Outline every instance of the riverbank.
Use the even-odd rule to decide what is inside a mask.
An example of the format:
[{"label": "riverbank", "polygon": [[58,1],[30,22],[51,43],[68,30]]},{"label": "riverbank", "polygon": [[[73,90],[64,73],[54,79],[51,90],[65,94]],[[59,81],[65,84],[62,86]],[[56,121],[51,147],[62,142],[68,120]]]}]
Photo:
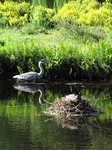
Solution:
[{"label": "riverbank", "polygon": [[111,80],[112,68],[111,69],[112,63],[112,46],[111,35],[112,31],[104,32],[103,28],[93,27],[80,26],[76,25],[73,27],[72,25],[67,28],[63,25],[59,29],[43,30],[37,30],[36,33],[29,34],[29,30],[31,26],[32,27],[30,23],[28,26],[20,28],[4,28],[0,29],[0,75],[4,78],[12,78],[13,75],[24,72],[31,71],[38,71],[38,61],[43,58],[48,62],[48,65],[44,66],[45,72],[43,79],[52,80],[75,80],[79,79],[96,80],[102,80],[107,79]]},{"label": "riverbank", "polygon": [[[93,23],[88,24],[85,22],[82,24],[78,22],[80,17],[78,18],[77,22],[74,21],[74,17],[68,18],[64,18],[65,16],[63,14],[63,18],[59,19],[60,18],[61,10],[55,15],[55,18],[59,18],[52,23],[51,18],[53,10],[49,10],[45,11],[45,8],[37,7],[33,14],[37,14],[36,19],[40,16],[45,12],[45,16],[43,16],[43,20],[48,16],[49,12],[51,12],[47,22],[44,20],[44,23],[49,23],[47,24],[42,24],[41,16],[40,19],[39,17],[41,24],[37,24],[38,21],[28,21],[23,25],[8,25],[0,27],[0,76],[3,80],[6,79],[12,79],[13,75],[25,72],[31,71],[35,71],[39,72],[38,63],[41,59],[45,59],[48,63],[48,64],[44,66],[45,70],[45,73],[42,80],[55,81],[63,81],[67,80],[71,81],[76,80],[111,80],[112,78],[112,34],[112,30],[110,24],[108,25],[108,20],[104,21],[104,17],[100,25],[100,19],[98,24]],[[93,5],[89,5],[94,9],[94,6],[97,13],[99,8],[106,9],[108,16],[108,10],[107,3],[97,8],[99,5],[97,2],[95,3],[92,0],[90,4],[95,4]],[[65,9],[66,15],[68,11],[68,5],[72,9],[73,5],[75,8],[76,6],[75,2],[71,2],[63,6],[62,11]],[[80,8],[87,5],[86,3],[82,3],[78,2]],[[24,5],[29,8],[25,3],[20,4],[20,9]],[[78,12],[85,14],[86,12],[81,10]],[[2,9],[5,10],[8,14],[8,9]],[[19,10],[19,4],[13,3],[18,6]],[[111,4],[108,4],[111,10]],[[88,8],[88,13],[86,14],[91,13]],[[7,6],[7,2],[3,8]],[[11,3],[10,7],[14,7]],[[40,11],[41,9],[40,14],[36,13]],[[103,24],[105,21],[107,24]],[[11,15],[9,18],[9,23],[10,19]],[[86,7],[84,7],[85,11]]]}]

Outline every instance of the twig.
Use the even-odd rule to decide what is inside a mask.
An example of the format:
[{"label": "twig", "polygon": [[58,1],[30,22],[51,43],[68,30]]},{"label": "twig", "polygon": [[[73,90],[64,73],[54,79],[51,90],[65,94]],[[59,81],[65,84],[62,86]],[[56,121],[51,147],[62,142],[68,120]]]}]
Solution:
[{"label": "twig", "polygon": [[54,104],[50,102],[49,102],[44,99],[43,99],[46,103],[50,104]]}]

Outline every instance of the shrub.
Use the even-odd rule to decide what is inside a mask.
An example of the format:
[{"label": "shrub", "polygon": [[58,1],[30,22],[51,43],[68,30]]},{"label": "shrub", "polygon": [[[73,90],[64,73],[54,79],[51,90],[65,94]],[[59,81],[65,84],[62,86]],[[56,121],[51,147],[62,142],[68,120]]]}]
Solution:
[{"label": "shrub", "polygon": [[1,3],[0,6],[2,14],[2,20],[6,20],[4,21],[8,23],[6,24],[12,25],[10,26],[15,25],[22,25],[26,24],[29,20],[29,18],[31,11],[32,8],[29,3],[24,2],[20,3],[14,2],[9,2],[5,1],[2,5]]},{"label": "shrub", "polygon": [[37,25],[37,26],[52,27],[53,25],[53,19],[52,19],[55,13],[54,10],[53,10],[49,8],[45,8],[41,6],[35,6],[33,14],[33,18],[32,19]]},{"label": "shrub", "polygon": [[30,6],[30,4],[25,2],[20,3],[9,1],[11,2],[6,1],[2,4],[1,2],[0,5],[0,25],[3,26],[7,24],[12,26],[13,25],[23,25],[30,21],[31,21],[35,24],[35,28],[37,26],[43,26],[47,28],[49,27],[53,27],[54,26],[54,22],[58,23],[58,20],[63,20],[63,19],[67,20],[71,20],[72,19],[79,24],[83,24],[91,26],[99,26],[112,27],[112,5],[111,3],[107,1],[102,3],[102,4],[95,0],[86,0],[80,1],[82,0],[79,0],[75,1],[70,1],[67,3],[65,3],[63,7],[59,9],[57,14],[56,15],[54,10],[49,8],[45,8],[41,6]]},{"label": "shrub", "polygon": [[72,43],[69,40],[63,43],[59,43],[57,46],[51,47],[47,47],[39,45],[37,45],[32,41],[31,43],[31,41],[27,43],[21,43],[21,47],[19,42],[17,43],[8,43],[5,41],[1,41],[0,50],[0,73],[4,78],[7,74],[6,78],[11,78],[14,74],[30,71],[34,71],[34,70],[38,72],[38,61],[44,58],[48,63],[49,64],[45,66],[45,72],[44,77],[45,77],[51,80],[67,80],[82,79],[86,78],[87,79],[92,79],[95,77],[96,79],[101,78],[99,79],[103,79],[108,76],[107,75],[111,77],[112,71],[112,40],[110,41],[100,40],[99,44],[86,42],[86,44]]},{"label": "shrub", "polygon": [[57,14],[55,15],[54,20],[61,19],[66,19],[73,18],[75,21],[76,22],[80,24],[84,24],[92,26],[97,25],[105,26],[108,27],[112,26],[112,4],[108,2],[104,2],[103,4],[98,3],[97,1],[92,0],[88,1],[90,0],[84,0],[82,1],[78,0],[76,1],[71,1],[66,4],[60,9],[59,9]]}]

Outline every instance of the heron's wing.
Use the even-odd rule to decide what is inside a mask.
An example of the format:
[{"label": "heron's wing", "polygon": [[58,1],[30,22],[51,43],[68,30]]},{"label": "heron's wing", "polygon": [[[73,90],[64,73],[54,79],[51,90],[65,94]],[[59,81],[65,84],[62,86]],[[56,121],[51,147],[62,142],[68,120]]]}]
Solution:
[{"label": "heron's wing", "polygon": [[14,79],[20,80],[24,80],[31,81],[36,79],[38,75],[38,73],[34,72],[27,72],[29,73],[25,73],[18,75],[13,76]]},{"label": "heron's wing", "polygon": [[31,81],[36,79],[37,77],[37,73],[33,72],[29,72],[29,73],[22,74],[21,76],[24,80]]}]

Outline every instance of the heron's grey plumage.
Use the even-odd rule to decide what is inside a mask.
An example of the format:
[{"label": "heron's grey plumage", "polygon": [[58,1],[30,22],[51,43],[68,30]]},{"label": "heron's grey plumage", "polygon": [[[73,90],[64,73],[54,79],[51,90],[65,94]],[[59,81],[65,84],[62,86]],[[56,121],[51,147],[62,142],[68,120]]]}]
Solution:
[{"label": "heron's grey plumage", "polygon": [[42,65],[43,64],[47,62],[43,59],[40,61],[39,60],[39,64],[40,72],[39,73],[35,72],[29,72],[18,75],[13,76],[13,80],[14,79],[17,81],[27,81],[31,82],[36,80],[37,79],[43,78],[42,77],[44,73],[44,69]]}]

